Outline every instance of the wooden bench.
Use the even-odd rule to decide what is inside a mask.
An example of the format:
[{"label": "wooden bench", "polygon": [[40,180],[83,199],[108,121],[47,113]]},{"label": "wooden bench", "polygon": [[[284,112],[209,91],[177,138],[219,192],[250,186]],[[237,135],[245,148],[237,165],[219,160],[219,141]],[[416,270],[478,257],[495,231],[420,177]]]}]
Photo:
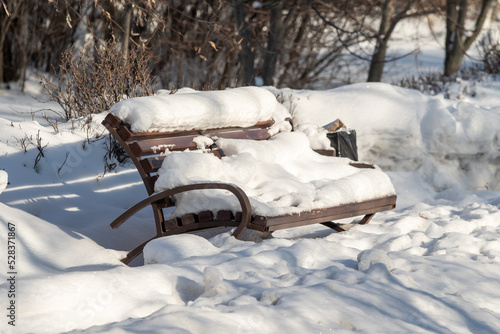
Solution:
[{"label": "wooden bench", "polygon": [[[150,196],[132,207],[121,215],[111,223],[111,228],[117,228],[136,213],[151,204],[153,210],[156,226],[156,235],[133,249],[122,262],[127,264],[142,252],[145,245],[151,240],[159,237],[220,227],[236,227],[233,236],[239,239],[246,229],[268,232],[311,224],[320,223],[338,231],[343,231],[342,227],[332,221],[340,219],[360,216],[364,216],[358,224],[365,224],[369,222],[375,213],[395,208],[396,195],[389,196],[356,203],[351,203],[329,208],[271,217],[253,215],[249,199],[243,190],[233,184],[215,183],[199,183],[182,186],[155,193],[154,186],[158,177],[157,173],[163,161],[165,150],[176,151],[195,150],[199,149],[197,145],[193,139],[199,136],[256,140],[267,140],[270,136],[268,129],[273,124],[272,120],[258,123],[252,126],[244,128],[239,127],[216,129],[183,131],[165,132],[147,132],[133,133],[129,126],[112,114],[108,114],[103,123],[112,135],[126,151],[135,165]],[[166,217],[163,209],[175,206],[174,195],[199,189],[219,189],[231,192],[237,198],[242,210],[235,213],[225,210],[218,211],[214,214],[210,211],[188,214],[175,218]],[[372,165],[352,162],[351,165],[360,168],[374,168]],[[209,153],[220,157],[225,154],[214,147]]]}]

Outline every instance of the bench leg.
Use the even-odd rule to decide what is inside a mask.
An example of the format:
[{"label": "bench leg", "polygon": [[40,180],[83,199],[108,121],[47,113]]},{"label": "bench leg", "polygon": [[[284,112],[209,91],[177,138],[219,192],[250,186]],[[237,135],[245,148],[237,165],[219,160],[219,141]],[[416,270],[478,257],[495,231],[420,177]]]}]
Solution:
[{"label": "bench leg", "polygon": [[161,236],[156,236],[150,239],[138,246],[128,253],[126,257],[120,260],[123,263],[127,265],[134,259],[143,252],[143,250],[146,244],[152,240],[157,238]]},{"label": "bench leg", "polygon": [[325,223],[321,223],[321,224],[330,228],[338,232],[342,232],[347,231],[338,224],[331,222],[323,222]]},{"label": "bench leg", "polygon": [[364,218],[357,224],[365,225],[363,224],[368,224],[371,220],[375,214],[376,213],[370,213],[372,214],[368,214],[364,216]]},{"label": "bench leg", "polygon": [[[343,232],[347,230],[343,228],[338,224],[331,222],[323,222],[325,223],[320,223],[323,225],[333,229],[338,232]],[[366,215],[355,225],[359,224],[362,225],[367,224],[369,223],[375,214],[376,213],[371,213]]]}]

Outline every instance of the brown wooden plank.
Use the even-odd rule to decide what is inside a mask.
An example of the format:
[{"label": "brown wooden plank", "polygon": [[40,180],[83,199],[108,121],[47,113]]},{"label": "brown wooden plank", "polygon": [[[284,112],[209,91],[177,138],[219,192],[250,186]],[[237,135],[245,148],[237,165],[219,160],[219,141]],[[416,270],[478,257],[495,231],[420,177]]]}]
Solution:
[{"label": "brown wooden plank", "polygon": [[108,124],[112,127],[117,128],[122,122],[123,121],[119,119],[114,115],[110,113],[105,117],[105,118],[103,122]]},{"label": "brown wooden plank", "polygon": [[259,225],[266,226],[267,224],[267,217],[259,215],[255,215],[252,220],[252,223]]},{"label": "brown wooden plank", "polygon": [[[263,224],[271,231],[278,229],[325,222],[330,220],[334,220],[359,216],[382,211],[390,210],[395,207],[396,199],[396,195],[381,198],[358,203],[351,203],[330,208],[314,210],[297,214],[286,215],[275,217],[267,217],[267,221]],[[256,220],[252,223],[262,225],[260,221]]]},{"label": "brown wooden plank", "polygon": [[161,166],[163,162],[164,158],[162,157],[152,157],[154,158],[149,158],[141,160],[140,163],[145,173],[152,174],[150,173],[156,172]]},{"label": "brown wooden plank", "polygon": [[349,162],[349,166],[350,165],[357,168],[374,169],[375,169],[375,166],[371,164],[359,162]]},{"label": "brown wooden plank", "polygon": [[196,144],[193,141],[194,136],[188,136],[184,137],[178,137],[155,139],[145,140],[141,141],[137,141],[131,144],[130,147],[135,156],[140,156],[153,155],[162,153],[166,151],[167,149],[171,151],[182,151],[188,149],[193,149],[197,148]]},{"label": "brown wooden plank", "polygon": [[120,126],[117,130],[118,135],[126,142],[128,143],[132,140],[130,139],[133,135],[133,134],[129,128],[128,126]]},{"label": "brown wooden plank", "polygon": [[317,153],[326,156],[336,156],[336,150],[334,149],[329,150],[323,149],[319,149],[317,150],[313,150]]},{"label": "brown wooden plank", "polygon": [[[131,144],[130,147],[135,156],[145,156],[159,154],[165,152],[167,149],[171,151],[183,151],[187,149],[197,149],[197,144],[192,140],[199,135],[194,136],[172,137],[164,138],[160,138],[137,141]],[[269,139],[270,135],[267,129],[252,129],[250,130],[243,130],[227,132],[219,132],[211,134],[215,139],[220,138],[245,139],[256,140],[264,140]]]},{"label": "brown wooden plank", "polygon": [[182,226],[186,226],[187,225],[196,223],[197,220],[195,215],[193,214],[188,214],[184,215],[180,218]]},{"label": "brown wooden plank", "polygon": [[225,132],[213,133],[212,136],[220,138],[242,139],[259,140],[265,140],[270,138],[271,137],[269,133],[268,129],[254,129],[250,130],[236,131],[229,132]]},{"label": "brown wooden plank", "polygon": [[231,211],[227,210],[221,210],[216,213],[216,217],[215,220],[220,221],[229,221],[233,219],[233,216]]},{"label": "brown wooden plank", "polygon": [[253,125],[246,127],[228,127],[215,129],[211,129],[201,130],[200,133],[204,135],[210,136],[218,133],[229,132],[247,131],[250,130],[267,129],[274,124],[274,120],[271,119],[271,120],[259,122]]},{"label": "brown wooden plank", "polygon": [[178,221],[176,218],[170,218],[172,219],[165,220],[163,223],[164,229],[165,231],[168,230],[175,228],[177,228],[179,226]]},{"label": "brown wooden plank", "polygon": [[192,135],[192,136],[201,135],[210,135],[215,133],[246,130],[267,128],[274,124],[274,120],[270,120],[266,121],[260,122],[248,127],[230,127],[214,129],[208,129],[202,130],[196,129],[179,131],[161,132],[140,132],[134,133],[130,131],[130,137],[126,139],[131,141],[149,139],[171,137],[183,136],[187,136]]},{"label": "brown wooden plank", "polygon": [[199,214],[198,215],[198,218],[199,222],[205,222],[212,221],[213,219],[213,215],[212,211],[208,210],[197,213]]}]

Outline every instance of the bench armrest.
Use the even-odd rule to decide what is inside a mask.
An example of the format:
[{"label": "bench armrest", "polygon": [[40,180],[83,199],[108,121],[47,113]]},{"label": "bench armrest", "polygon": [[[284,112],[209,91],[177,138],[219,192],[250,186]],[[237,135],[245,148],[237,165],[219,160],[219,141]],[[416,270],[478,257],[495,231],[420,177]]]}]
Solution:
[{"label": "bench armrest", "polygon": [[197,184],[193,184],[181,186],[170,189],[154,194],[131,207],[113,221],[110,225],[113,229],[120,226],[127,220],[139,211],[148,206],[156,202],[162,201],[164,199],[180,193],[195,190],[220,189],[229,191],[235,195],[239,202],[242,210],[242,219],[240,224],[233,235],[237,238],[249,224],[251,220],[251,205],[247,196],[243,190],[236,185],[223,183],[199,183]]}]

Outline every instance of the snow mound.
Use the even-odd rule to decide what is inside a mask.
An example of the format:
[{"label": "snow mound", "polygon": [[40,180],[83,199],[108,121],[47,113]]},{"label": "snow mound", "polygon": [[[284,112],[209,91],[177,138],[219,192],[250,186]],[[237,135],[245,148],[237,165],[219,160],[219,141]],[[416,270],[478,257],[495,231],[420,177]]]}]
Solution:
[{"label": "snow mound", "polygon": [[304,127],[308,124],[323,126],[336,119],[340,119],[357,132],[359,156],[361,160],[373,162],[385,170],[412,172],[417,171],[421,178],[437,191],[458,187],[463,187],[470,190],[500,190],[500,107],[494,103],[490,106],[479,106],[473,101],[459,101],[445,99],[443,95],[427,96],[417,91],[380,83],[359,83],[325,91],[296,90],[267,88],[276,94],[280,93],[286,98],[284,105],[289,107],[295,125]]},{"label": "snow mound", "polygon": [[[0,235],[0,244],[8,245],[8,231],[12,232],[15,238],[10,240],[15,242],[16,248],[20,250],[16,255],[17,271],[22,273],[23,277],[28,277],[34,275],[58,273],[69,268],[88,267],[109,267],[122,265],[119,259],[123,257],[123,252],[114,251],[103,248],[88,238],[71,230],[56,226],[21,210],[10,207],[0,203],[0,220],[3,231]],[[7,261],[3,261],[0,267],[3,272],[13,271],[7,269]],[[49,242],[56,239],[58,242]]]},{"label": "snow mound", "polygon": [[156,263],[169,264],[180,262],[188,258],[196,256],[210,256],[220,253],[219,249],[214,246],[208,241],[206,239],[199,236],[188,234],[184,234],[180,235],[175,235],[163,238],[155,239],[147,244],[144,249],[144,258],[146,264],[152,264]]},{"label": "snow mound", "polygon": [[3,190],[7,187],[8,181],[8,174],[4,170],[0,170],[0,194],[1,194]]},{"label": "snow mound", "polygon": [[277,101],[275,96],[265,89],[256,87],[241,87],[222,91],[200,91],[184,90],[171,95],[161,90],[157,96],[140,97],[128,99],[115,104],[109,111],[130,125],[133,132],[156,131],[167,131],[218,128],[239,126],[246,127],[261,121],[266,121],[274,118],[278,123],[288,116],[286,109]]},{"label": "snow mound", "polygon": [[370,250],[365,250],[359,253],[357,258],[358,262],[358,270],[366,270],[370,269],[373,265],[378,264],[382,264],[386,266],[387,270],[392,271],[394,268],[394,263],[384,251],[379,249],[368,249]]},{"label": "snow mound", "polygon": [[215,267],[206,267],[203,273],[203,278],[205,286],[205,291],[202,295],[202,297],[210,298],[227,292],[227,288],[224,282],[223,277],[219,270]]}]

